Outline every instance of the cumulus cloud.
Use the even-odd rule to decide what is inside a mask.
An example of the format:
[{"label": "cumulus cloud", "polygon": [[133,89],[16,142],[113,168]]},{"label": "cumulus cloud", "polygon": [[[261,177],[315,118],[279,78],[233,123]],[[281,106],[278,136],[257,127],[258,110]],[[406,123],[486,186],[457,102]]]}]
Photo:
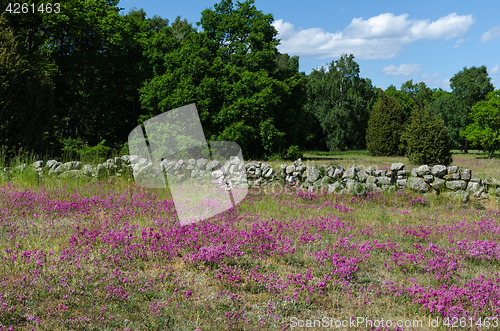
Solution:
[{"label": "cumulus cloud", "polygon": [[489,74],[494,75],[500,75],[500,69],[498,64],[496,64],[489,72]]},{"label": "cumulus cloud", "polygon": [[445,79],[442,79],[442,74],[440,73],[435,73],[431,75],[425,73],[421,75],[422,82],[423,80],[427,86],[434,86],[439,87],[445,90],[450,90],[450,80],[449,78]]},{"label": "cumulus cloud", "polygon": [[480,39],[481,42],[488,42],[498,38],[500,38],[500,25],[492,28],[483,34]]},{"label": "cumulus cloud", "polygon": [[417,73],[422,70],[423,66],[422,65],[414,64],[400,64],[398,68],[392,64],[391,65],[386,67],[382,69],[382,73],[386,75],[395,76],[406,76],[413,75]]},{"label": "cumulus cloud", "polygon": [[279,47],[280,52],[318,58],[328,58],[337,57],[342,53],[352,53],[359,59],[385,59],[392,58],[398,55],[404,45],[420,40],[447,40],[462,37],[474,22],[472,15],[459,15],[452,13],[433,22],[429,20],[410,20],[407,13],[397,16],[391,13],[386,13],[364,20],[360,18],[354,18],[351,22],[343,31],[329,32],[320,28],[296,29],[294,25],[281,19],[273,23],[278,32],[281,43]]}]

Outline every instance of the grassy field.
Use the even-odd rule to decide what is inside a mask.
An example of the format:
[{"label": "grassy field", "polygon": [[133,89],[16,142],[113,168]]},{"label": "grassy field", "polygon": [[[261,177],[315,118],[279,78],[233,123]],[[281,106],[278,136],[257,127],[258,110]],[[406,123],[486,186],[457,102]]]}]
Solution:
[{"label": "grassy field", "polygon": [[[254,189],[236,208],[206,220],[180,227],[169,190],[141,188],[124,177],[89,183],[47,179],[41,183],[28,175],[9,183],[0,181],[0,330],[322,330],[326,329],[375,330],[478,330],[499,328],[500,300],[500,255],[500,227],[498,207],[494,200],[466,205],[439,197],[428,200],[418,195],[399,191],[392,194],[369,193],[362,196],[335,195],[290,191],[267,194]],[[472,153],[464,157],[454,155],[454,164],[471,168],[474,176],[479,177],[481,169],[495,173],[495,160],[475,159]],[[360,153],[358,157],[345,154],[332,162],[348,166],[353,163],[383,167],[405,159],[371,158]]]}]

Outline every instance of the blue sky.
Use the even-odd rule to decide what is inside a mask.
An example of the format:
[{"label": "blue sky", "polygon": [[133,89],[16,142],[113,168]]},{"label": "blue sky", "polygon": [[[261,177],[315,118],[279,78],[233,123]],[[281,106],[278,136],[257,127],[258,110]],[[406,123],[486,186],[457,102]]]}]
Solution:
[{"label": "blue sky", "polygon": [[[300,56],[300,70],[308,74],[314,69],[338,59],[341,53],[354,54],[356,62],[360,65],[361,76],[370,78],[373,84],[384,89],[392,84],[399,88],[406,80],[413,79],[413,83],[423,81],[431,88],[442,88],[449,91],[449,79],[465,67],[486,65],[495,88],[500,88],[500,1],[413,1],[381,2],[372,1],[276,0],[254,0],[257,10],[273,14],[281,43],[278,48],[280,52]],[[196,0],[186,1],[134,0],[121,0],[118,5],[126,13],[132,8],[143,8],[149,17],[157,15],[173,22],[178,15],[192,23],[198,22],[204,9],[213,7],[217,1]]]}]

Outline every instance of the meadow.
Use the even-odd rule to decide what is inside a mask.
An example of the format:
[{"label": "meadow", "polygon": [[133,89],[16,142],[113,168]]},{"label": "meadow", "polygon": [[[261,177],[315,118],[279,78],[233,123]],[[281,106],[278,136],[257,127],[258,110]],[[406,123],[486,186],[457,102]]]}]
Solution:
[{"label": "meadow", "polygon": [[[322,330],[326,329],[373,330],[499,330],[500,298],[500,227],[498,205],[494,200],[464,204],[438,196],[425,198],[412,192],[379,193],[369,192],[355,196],[307,192],[285,189],[267,193],[254,188],[237,207],[204,221],[180,226],[169,190],[143,188],[134,184],[129,175],[90,183],[73,180],[37,179],[28,173],[9,181],[0,180],[0,330]],[[498,160],[483,159],[472,153],[468,155],[454,155],[454,165],[470,167],[474,177],[491,175],[498,178]],[[405,158],[373,158],[359,154],[327,155],[334,163],[376,165],[381,169]]]}]

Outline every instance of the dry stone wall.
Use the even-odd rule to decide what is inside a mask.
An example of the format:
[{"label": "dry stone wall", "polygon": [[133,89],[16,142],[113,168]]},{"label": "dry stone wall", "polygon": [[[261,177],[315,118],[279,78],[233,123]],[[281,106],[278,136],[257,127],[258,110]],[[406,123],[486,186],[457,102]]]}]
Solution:
[{"label": "dry stone wall", "polygon": [[370,167],[358,166],[345,169],[341,166],[323,167],[303,164],[300,158],[291,165],[282,164],[277,170],[266,162],[251,162],[245,163],[237,157],[232,157],[224,163],[205,159],[175,160],[164,160],[156,165],[135,155],[124,155],[107,161],[96,166],[84,165],[77,161],[63,163],[53,160],[47,162],[37,161],[28,166],[24,164],[13,169],[4,168],[0,175],[11,178],[28,167],[32,167],[41,177],[48,176],[95,179],[111,176],[119,176],[128,171],[137,178],[148,169],[153,169],[158,173],[168,173],[174,175],[169,177],[180,181],[188,179],[215,179],[230,185],[250,187],[260,187],[291,186],[310,191],[325,190],[331,193],[350,194],[362,193],[368,190],[383,191],[394,191],[400,189],[407,189],[428,195],[432,193],[448,195],[463,201],[487,199],[491,196],[497,198],[500,194],[500,181],[491,177],[484,180],[472,177],[471,169],[461,169],[457,166],[423,165],[410,171],[404,169],[404,163],[394,163],[389,170],[380,170]]}]

